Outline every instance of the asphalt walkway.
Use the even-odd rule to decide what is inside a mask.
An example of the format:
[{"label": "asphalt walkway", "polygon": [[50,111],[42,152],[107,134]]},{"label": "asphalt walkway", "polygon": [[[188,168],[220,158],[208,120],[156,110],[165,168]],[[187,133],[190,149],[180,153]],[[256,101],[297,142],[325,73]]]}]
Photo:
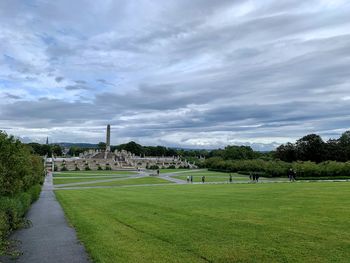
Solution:
[{"label": "asphalt walkway", "polygon": [[26,218],[31,221],[32,225],[30,228],[18,230],[13,234],[12,239],[20,241],[19,250],[23,253],[18,259],[9,261],[10,262],[41,263],[81,263],[90,262],[84,248],[78,241],[74,228],[69,226],[65,218],[64,213],[53,192],[52,181],[52,175],[46,176],[46,178],[39,200],[34,203],[28,213]]}]

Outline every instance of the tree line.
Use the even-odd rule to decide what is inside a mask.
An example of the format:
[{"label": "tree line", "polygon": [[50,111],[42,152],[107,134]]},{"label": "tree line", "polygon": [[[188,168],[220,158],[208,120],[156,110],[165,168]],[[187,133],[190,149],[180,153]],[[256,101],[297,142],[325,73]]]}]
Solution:
[{"label": "tree line", "polygon": [[332,161],[345,162],[350,160],[350,131],[346,131],[337,139],[329,139],[328,141],[324,142],[320,136],[316,134],[310,134],[303,137],[298,140],[294,143],[290,143],[283,144],[277,148],[275,154],[275,158],[284,161],[288,162],[301,161],[310,161],[318,163],[326,161]]}]

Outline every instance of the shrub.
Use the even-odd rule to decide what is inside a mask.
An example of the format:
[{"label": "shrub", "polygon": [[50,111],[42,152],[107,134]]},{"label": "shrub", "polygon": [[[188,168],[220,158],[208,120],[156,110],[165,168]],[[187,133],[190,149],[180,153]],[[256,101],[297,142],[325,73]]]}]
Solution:
[{"label": "shrub", "polygon": [[24,224],[24,216],[31,204],[33,202],[37,200],[40,194],[41,187],[38,183],[30,188],[25,192],[20,193],[15,196],[11,197],[3,197],[5,196],[0,197],[0,255],[5,254],[4,247],[5,240],[10,233],[12,231],[20,227]]},{"label": "shrub", "polygon": [[85,171],[90,171],[91,170],[89,166],[87,164],[85,167]]},{"label": "shrub", "polygon": [[149,166],[149,169],[154,170],[160,169],[159,168],[159,166],[157,165],[153,165]]},{"label": "shrub", "polygon": [[226,160],[217,157],[208,159],[204,162],[206,167],[211,170],[229,172],[237,172],[243,174],[258,173],[263,173],[265,177],[283,177],[287,176],[289,168],[293,168],[297,174],[297,178],[332,178],[336,179],[340,178],[350,178],[350,162],[344,162],[329,161],[318,164],[310,161],[289,163],[277,160],[273,160],[267,161],[259,159],[249,160]]},{"label": "shrub", "polygon": [[67,167],[65,166],[64,165],[61,169],[61,171],[68,171]]}]

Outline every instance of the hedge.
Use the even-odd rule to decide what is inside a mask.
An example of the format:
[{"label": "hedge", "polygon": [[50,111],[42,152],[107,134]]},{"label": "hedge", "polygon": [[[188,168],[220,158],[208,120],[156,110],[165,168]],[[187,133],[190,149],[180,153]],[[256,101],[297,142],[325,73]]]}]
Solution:
[{"label": "hedge", "polygon": [[6,253],[5,249],[6,245],[6,240],[11,231],[15,230],[23,226],[25,221],[24,216],[27,211],[32,203],[38,199],[42,187],[38,184],[33,186],[25,192],[19,194],[13,197],[0,197],[0,256]]},{"label": "hedge", "polygon": [[41,186],[44,180],[44,170],[43,161],[40,156],[32,155],[30,149],[19,141],[12,136],[9,136],[5,133],[0,131],[0,255],[5,253],[6,238],[12,230],[17,229],[22,226],[24,221],[24,216],[30,205],[34,201],[39,197]]},{"label": "hedge", "polygon": [[267,161],[259,159],[249,160],[225,160],[215,157],[206,160],[204,164],[208,169],[217,170],[217,171],[234,172],[246,174],[259,172],[263,174],[267,177],[286,177],[290,168],[297,172],[297,178],[320,179],[345,179],[350,178],[350,162],[344,162],[328,161],[320,163],[316,163],[308,161],[306,162],[295,162],[291,163],[285,162],[279,160]]}]

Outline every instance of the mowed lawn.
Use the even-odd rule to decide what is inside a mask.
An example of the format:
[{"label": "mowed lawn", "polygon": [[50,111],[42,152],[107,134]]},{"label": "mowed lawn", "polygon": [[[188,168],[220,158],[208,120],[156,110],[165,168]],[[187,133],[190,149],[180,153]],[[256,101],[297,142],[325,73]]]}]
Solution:
[{"label": "mowed lawn", "polygon": [[160,173],[162,174],[171,173],[175,173],[187,171],[192,171],[189,169],[160,169]]},{"label": "mowed lawn", "polygon": [[71,224],[76,228],[78,236],[95,262],[349,262],[350,254],[350,230],[349,226],[350,210],[350,183],[272,183],[270,184],[233,184],[211,185],[174,185],[166,186],[56,191],[56,196],[62,205]]},{"label": "mowed lawn", "polygon": [[[205,182],[224,182],[224,181],[228,182],[229,180],[229,173],[218,172],[212,171],[204,171],[192,172],[190,171],[185,173],[181,173],[173,177],[178,179],[187,180],[187,176],[193,176],[193,181],[196,182],[201,182],[202,175],[203,176],[205,176]],[[249,181],[249,176],[242,175],[235,173],[231,173],[233,180],[245,181]]]},{"label": "mowed lawn", "polygon": [[133,185],[153,184],[165,184],[165,183],[169,184],[174,183],[167,180],[165,180],[161,178],[153,177],[149,176],[149,177],[134,178],[126,179],[128,178],[113,180],[114,181],[102,182],[98,182],[92,183],[92,182],[88,184],[74,185],[74,186],[78,187],[82,187],[101,186],[114,186]]},{"label": "mowed lawn", "polygon": [[135,172],[125,171],[75,171],[73,172],[69,171],[71,172],[54,173],[53,177],[53,181],[54,185],[65,184],[73,183],[86,182],[108,179],[114,179],[127,178],[131,176],[136,174]]},{"label": "mowed lawn", "polygon": [[106,170],[108,171],[103,170],[101,171],[74,171],[58,172],[54,172],[53,176],[56,177],[82,177],[80,176],[89,177],[104,176],[123,175],[133,175],[137,173],[133,171],[114,171]]}]

